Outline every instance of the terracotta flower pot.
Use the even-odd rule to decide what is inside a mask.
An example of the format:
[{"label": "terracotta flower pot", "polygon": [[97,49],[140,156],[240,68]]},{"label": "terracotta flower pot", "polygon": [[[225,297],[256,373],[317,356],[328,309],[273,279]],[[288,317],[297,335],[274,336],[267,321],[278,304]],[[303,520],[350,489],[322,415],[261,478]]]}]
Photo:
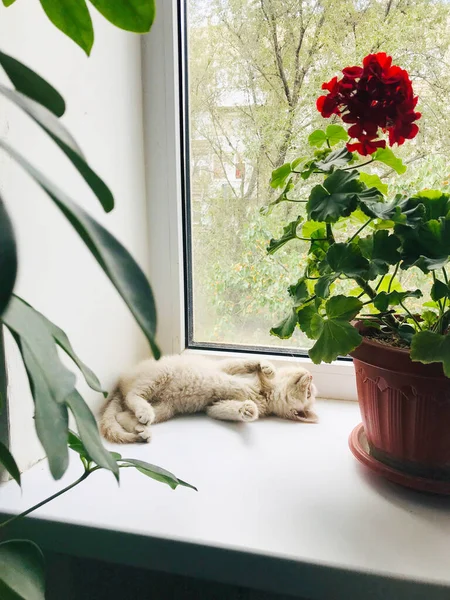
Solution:
[{"label": "terracotta flower pot", "polygon": [[450,379],[445,376],[440,364],[426,365],[411,361],[408,350],[394,348],[364,337],[362,345],[352,352],[355,367],[358,396],[364,427],[371,453],[376,459],[400,471],[420,477],[450,480]]}]

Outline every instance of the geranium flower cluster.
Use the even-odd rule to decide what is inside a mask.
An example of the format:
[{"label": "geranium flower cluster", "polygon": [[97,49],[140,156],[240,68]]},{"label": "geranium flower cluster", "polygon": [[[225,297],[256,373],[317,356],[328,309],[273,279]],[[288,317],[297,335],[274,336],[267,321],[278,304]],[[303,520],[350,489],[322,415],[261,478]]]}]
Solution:
[{"label": "geranium flower cluster", "polygon": [[380,138],[380,132],[388,133],[389,145],[404,143],[405,139],[413,139],[420,130],[415,122],[422,115],[415,111],[418,98],[414,94],[410,78],[406,70],[392,64],[392,58],[383,52],[366,56],[363,61],[363,67],[356,66],[344,68],[342,79],[336,77],[321,86],[329,94],[318,97],[317,108],[326,119],[334,114],[340,116],[344,122],[351,125],[348,130],[349,137],[357,139],[347,144],[348,150],[365,156],[374,153],[377,149],[386,147],[386,141]]}]

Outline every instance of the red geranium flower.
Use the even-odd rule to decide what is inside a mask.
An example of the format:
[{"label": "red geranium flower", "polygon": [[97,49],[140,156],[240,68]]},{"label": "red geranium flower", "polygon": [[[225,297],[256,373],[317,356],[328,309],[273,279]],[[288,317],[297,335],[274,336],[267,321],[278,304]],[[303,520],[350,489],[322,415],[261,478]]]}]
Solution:
[{"label": "red geranium flower", "polygon": [[389,144],[403,144],[406,139],[413,139],[420,129],[414,122],[422,115],[414,110],[419,99],[414,95],[410,78],[406,70],[392,64],[392,58],[384,53],[366,55],[363,61],[363,67],[356,66],[343,68],[343,78],[334,78],[321,86],[329,94],[318,97],[317,108],[326,119],[334,114],[339,115],[345,123],[352,124],[348,131],[349,136],[359,141],[347,143],[348,151],[356,151],[363,155],[373,154],[378,148],[386,146],[386,142],[379,138],[380,130],[388,134]]}]

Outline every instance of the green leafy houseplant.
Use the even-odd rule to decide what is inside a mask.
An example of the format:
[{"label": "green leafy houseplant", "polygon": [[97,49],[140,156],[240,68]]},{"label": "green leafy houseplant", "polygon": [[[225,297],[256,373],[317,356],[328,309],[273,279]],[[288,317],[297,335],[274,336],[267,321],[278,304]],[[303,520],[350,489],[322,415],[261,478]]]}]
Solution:
[{"label": "green leafy houseplant", "polygon": [[[313,342],[309,355],[313,363],[328,362],[349,354],[354,358],[357,388],[363,423],[352,432],[350,445],[356,457],[370,467],[399,483],[439,493],[450,493],[450,443],[447,436],[450,419],[450,286],[446,269],[450,253],[450,195],[438,190],[425,189],[412,194],[391,194],[380,176],[388,168],[401,174],[407,169],[389,147],[413,139],[420,131],[415,122],[422,116],[414,110],[417,102],[407,71],[392,65],[392,59],[382,52],[365,58],[362,65],[344,68],[341,80],[335,77],[321,87],[328,92],[317,100],[317,108],[324,117],[340,118],[349,128],[333,123],[309,136],[314,155],[284,164],[273,172],[271,186],[282,191],[266,210],[284,202],[298,202],[304,209],[299,216],[284,227],[282,236],[269,242],[268,253],[273,254],[286,244],[301,240],[308,242],[306,266],[303,273],[288,289],[293,304],[290,313],[270,333],[281,338],[291,337],[298,326]],[[407,281],[419,280],[421,284],[402,287],[398,274],[411,273]]]},{"label": "green leafy houseplant", "polygon": [[[335,78],[323,87],[330,92],[318,100],[318,107],[325,116],[337,116],[350,125],[348,131],[338,123],[313,132],[308,139],[313,150],[312,157],[295,159],[272,172],[271,187],[283,190],[270,206],[286,202],[297,202],[305,208],[298,218],[285,226],[281,237],[270,241],[268,252],[273,254],[286,244],[301,240],[309,241],[306,267],[300,278],[289,287],[293,310],[270,332],[281,338],[291,337],[297,326],[315,342],[308,354],[314,363],[330,362],[353,351],[362,341],[362,336],[351,322],[357,318],[371,328],[371,334],[399,346],[411,349],[411,359],[425,363],[442,362],[446,375],[450,377],[450,338],[447,333],[450,317],[450,286],[445,268],[450,255],[450,196],[438,190],[423,190],[409,196],[398,194],[390,198],[387,185],[381,180],[379,167],[388,167],[401,175],[407,168],[378,134],[388,133],[390,142],[404,143],[406,137],[414,137],[419,130],[413,121],[421,116],[413,111],[416,102],[407,73],[391,64],[388,57],[382,53],[365,58],[364,68],[352,67],[343,70],[344,76],[340,82]],[[421,309],[416,299],[423,297],[422,289],[403,289],[396,277],[400,270],[421,270],[431,283],[430,298],[425,298]],[[293,199],[292,192],[310,182],[307,199]],[[351,235],[342,235],[344,224],[354,229]]]},{"label": "green leafy houseplant", "polygon": [[[110,470],[118,481],[120,468],[135,468],[143,474],[175,489],[178,485],[192,487],[169,472],[143,461],[125,459],[104,447],[99,435],[95,417],[75,386],[75,374],[59,359],[58,348],[64,351],[76,365],[92,389],[107,396],[96,375],[78,357],[65,332],[13,292],[18,261],[13,227],[4,203],[0,197],[0,271],[2,275],[0,290],[0,324],[10,331],[19,348],[26,371],[35,405],[35,426],[38,437],[46,453],[51,475],[60,480],[69,465],[69,449],[78,454],[83,466],[83,473],[79,479],[53,496],[0,524],[0,597],[4,600],[44,600],[45,594],[43,554],[31,540],[8,540],[8,526],[81,483],[100,468]],[[0,149],[8,154],[46,193],[48,197],[67,219],[125,302],[145,335],[155,358],[159,358],[160,353],[156,340],[156,311],[152,290],[143,272],[122,244],[63,191],[31,164],[16,150],[0,139]],[[0,52],[0,64],[14,87],[0,86],[0,94],[24,112],[41,127],[67,157],[89,186],[105,211],[110,212],[114,207],[114,198],[108,187],[89,165],[77,143],[58,119],[65,113],[65,103],[58,91],[31,69],[5,53]],[[83,1],[62,3],[51,0],[42,0],[41,4],[52,22],[75,41],[89,54],[93,42],[94,34],[87,6]],[[155,13],[154,0],[127,0],[114,3],[92,0],[92,4],[117,27],[137,32],[149,32]],[[16,462],[5,444],[0,441],[0,463],[20,486],[21,478]],[[78,435],[68,429],[69,412],[73,415],[78,429]],[[6,381],[5,365],[1,364],[1,380]],[[4,6],[10,6],[15,0],[3,0]]]}]

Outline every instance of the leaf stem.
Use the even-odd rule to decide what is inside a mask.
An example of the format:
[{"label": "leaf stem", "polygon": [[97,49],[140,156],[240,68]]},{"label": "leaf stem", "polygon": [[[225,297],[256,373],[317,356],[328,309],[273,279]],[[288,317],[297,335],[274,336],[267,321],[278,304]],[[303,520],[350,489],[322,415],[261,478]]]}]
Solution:
[{"label": "leaf stem", "polygon": [[386,275],[382,275],[377,285],[376,286],[375,291],[379,291],[378,290],[380,287],[382,283],[385,278]]},{"label": "leaf stem", "polygon": [[399,267],[400,263],[397,263],[397,264],[389,282],[387,293],[389,294],[391,290],[391,288],[393,281],[397,274]]},{"label": "leaf stem", "polygon": [[[438,302],[440,314],[440,317],[442,317],[444,313],[444,306],[442,303],[441,299],[440,299],[436,302]],[[435,271],[432,271],[433,283],[436,284],[437,280],[436,276]]]},{"label": "leaf stem", "polygon": [[419,330],[422,331],[422,328],[419,322],[418,321],[401,301],[400,304],[405,311],[409,316],[416,324]]},{"label": "leaf stem", "polygon": [[24,517],[41,507],[67,492],[85,480],[93,471],[98,469],[94,469],[90,470],[85,470],[81,477],[74,482],[53,495],[49,497],[37,504],[33,506],[21,513],[13,516],[8,519],[0,524],[0,528],[4,527],[11,524],[11,523]]},{"label": "leaf stem", "polygon": [[365,229],[365,227],[369,225],[372,222],[373,218],[370,218],[367,222],[362,225],[357,231],[348,241],[348,243],[350,243],[358,236],[361,231]]},{"label": "leaf stem", "polygon": [[352,169],[358,169],[362,167],[366,166],[374,162],[376,162],[372,159],[370,160],[365,162],[358,165],[351,165],[351,166],[340,169],[340,170],[344,171]]}]

